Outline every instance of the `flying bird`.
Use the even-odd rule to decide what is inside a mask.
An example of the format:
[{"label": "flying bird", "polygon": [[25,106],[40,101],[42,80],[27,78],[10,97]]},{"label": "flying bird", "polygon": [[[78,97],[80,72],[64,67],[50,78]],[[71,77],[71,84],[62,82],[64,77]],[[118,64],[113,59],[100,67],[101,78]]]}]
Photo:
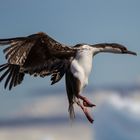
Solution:
[{"label": "flying bird", "polygon": [[106,43],[92,44],[94,45],[88,44],[78,44],[74,46],[69,46],[58,42],[45,33],[39,32],[40,33],[33,34],[26,37],[20,37],[4,39],[0,39],[0,46],[7,46],[3,51],[7,60],[7,63],[0,65],[0,82],[5,79],[4,87],[10,90],[14,87],[22,83],[25,75],[26,74],[43,77],[50,76],[52,85],[56,83],[61,80],[61,79],[65,74],[66,89],[68,98],[69,106],[68,110],[72,121],[75,117],[74,104],[77,104],[83,111],[88,120],[92,123],[93,119],[88,110],[88,108],[95,106],[94,104],[81,94],[84,88],[88,83],[88,78],[92,68],[92,58],[97,54],[103,52],[113,53],[120,54],[125,54],[136,55],[136,53],[132,51],[127,50],[126,46],[116,43]]}]

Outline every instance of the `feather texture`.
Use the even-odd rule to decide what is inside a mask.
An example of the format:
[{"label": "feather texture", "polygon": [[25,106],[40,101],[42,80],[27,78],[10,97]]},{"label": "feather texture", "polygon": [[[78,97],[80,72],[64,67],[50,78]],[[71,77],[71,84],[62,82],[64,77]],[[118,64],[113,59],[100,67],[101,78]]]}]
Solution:
[{"label": "feather texture", "polygon": [[41,32],[39,33],[33,34],[29,36],[25,37],[21,37],[5,39],[0,39],[0,45],[9,45],[2,51],[5,53],[5,57],[8,61],[8,63],[4,65],[1,65],[0,71],[7,70],[1,75],[0,80],[2,81],[7,75],[7,78],[5,82],[5,89],[9,84],[9,89],[21,83],[21,80],[23,80],[23,76],[21,76],[21,73],[26,75],[26,73],[31,75],[44,77],[45,76],[52,75],[51,78],[52,84],[56,83],[57,82],[62,78],[65,73],[67,66],[69,63],[69,59],[70,57],[74,57],[76,54],[76,50],[69,47],[65,45],[61,44],[50,37],[46,34]]}]

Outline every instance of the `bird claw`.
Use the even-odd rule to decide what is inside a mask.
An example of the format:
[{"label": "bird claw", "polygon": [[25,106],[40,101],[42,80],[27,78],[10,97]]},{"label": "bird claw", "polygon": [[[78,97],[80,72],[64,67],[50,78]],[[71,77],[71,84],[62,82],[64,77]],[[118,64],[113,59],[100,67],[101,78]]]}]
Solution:
[{"label": "bird claw", "polygon": [[90,123],[93,123],[94,120],[93,119],[89,113],[87,108],[85,108],[84,112],[87,118]]},{"label": "bird claw", "polygon": [[78,106],[80,106],[84,113],[86,117],[90,123],[93,123],[94,120],[93,119],[89,113],[87,108],[81,104],[79,100],[76,102]]},{"label": "bird claw", "polygon": [[96,106],[96,105],[89,102],[87,102],[83,101],[83,105],[86,107],[92,107]]},{"label": "bird claw", "polygon": [[96,106],[96,105],[90,102],[86,97],[79,95],[78,96],[82,101],[83,99],[83,105],[86,107],[92,107]]}]

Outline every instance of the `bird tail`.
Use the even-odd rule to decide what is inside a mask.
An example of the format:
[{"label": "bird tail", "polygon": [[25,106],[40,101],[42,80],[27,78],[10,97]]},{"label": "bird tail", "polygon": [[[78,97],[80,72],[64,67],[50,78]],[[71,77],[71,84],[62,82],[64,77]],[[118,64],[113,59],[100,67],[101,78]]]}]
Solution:
[{"label": "bird tail", "polygon": [[0,65],[0,82],[2,82],[2,80],[6,79],[5,82],[4,87],[6,90],[7,86],[9,86],[9,90],[10,90],[17,85],[21,83],[24,77],[24,73],[21,73],[20,70],[20,66],[6,63],[7,64]]},{"label": "bird tail", "polygon": [[73,104],[74,106],[75,96],[75,92],[73,87],[72,78],[71,80],[72,76],[72,75],[70,71],[67,71],[65,77],[66,84],[66,88],[69,104],[69,109],[68,107],[69,115],[71,120],[74,120],[75,116],[74,108]]},{"label": "bird tail", "polygon": [[74,120],[75,116],[74,107],[73,108],[73,103],[72,103],[70,104],[69,105],[69,109],[68,107],[69,115],[71,120]]}]

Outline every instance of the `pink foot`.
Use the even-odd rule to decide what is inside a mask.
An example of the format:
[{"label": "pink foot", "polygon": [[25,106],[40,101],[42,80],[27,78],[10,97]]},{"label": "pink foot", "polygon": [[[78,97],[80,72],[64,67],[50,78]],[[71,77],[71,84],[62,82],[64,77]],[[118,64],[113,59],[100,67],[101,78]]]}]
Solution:
[{"label": "pink foot", "polygon": [[90,123],[93,123],[94,120],[93,119],[89,113],[87,108],[83,106],[80,102],[81,101],[78,101],[76,102],[78,106],[80,106],[84,113]]},{"label": "pink foot", "polygon": [[83,100],[83,105],[86,107],[91,107],[96,106],[96,105],[90,102],[86,97],[79,95],[78,96],[79,98]]},{"label": "pink foot", "polygon": [[87,102],[83,101],[83,105],[86,107],[93,107],[97,105]]},{"label": "pink foot", "polygon": [[93,119],[89,113],[87,108],[85,108],[84,112],[86,116],[90,123],[93,123],[94,120]]}]

